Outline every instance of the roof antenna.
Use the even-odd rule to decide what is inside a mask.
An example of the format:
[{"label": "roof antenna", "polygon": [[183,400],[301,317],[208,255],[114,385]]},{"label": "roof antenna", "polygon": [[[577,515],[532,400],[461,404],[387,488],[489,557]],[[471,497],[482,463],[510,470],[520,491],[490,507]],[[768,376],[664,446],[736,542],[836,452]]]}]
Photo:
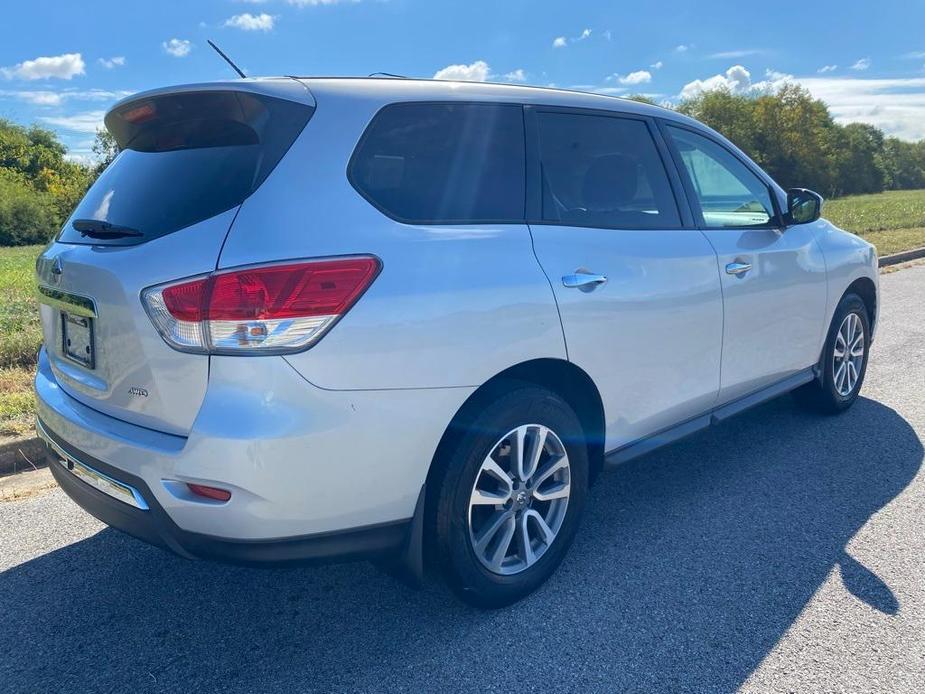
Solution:
[{"label": "roof antenna", "polygon": [[207,43],[227,62],[242,79],[246,79],[246,75],[215,43],[208,39],[207,38]]}]

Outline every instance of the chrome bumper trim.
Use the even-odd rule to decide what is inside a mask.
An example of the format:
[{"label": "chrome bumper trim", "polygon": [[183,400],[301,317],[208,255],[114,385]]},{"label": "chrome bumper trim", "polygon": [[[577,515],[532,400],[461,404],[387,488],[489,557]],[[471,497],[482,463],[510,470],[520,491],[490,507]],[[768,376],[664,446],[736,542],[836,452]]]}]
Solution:
[{"label": "chrome bumper trim", "polygon": [[40,420],[36,418],[36,431],[39,436],[57,457],[57,462],[62,468],[99,491],[109,496],[141,510],[148,510],[149,506],[137,489],[115,479],[76,459],[63,450],[48,434]]},{"label": "chrome bumper trim", "polygon": [[39,303],[43,303],[68,313],[79,316],[93,318],[97,317],[96,303],[91,298],[67,292],[44,285],[38,284],[36,288],[36,298]]}]

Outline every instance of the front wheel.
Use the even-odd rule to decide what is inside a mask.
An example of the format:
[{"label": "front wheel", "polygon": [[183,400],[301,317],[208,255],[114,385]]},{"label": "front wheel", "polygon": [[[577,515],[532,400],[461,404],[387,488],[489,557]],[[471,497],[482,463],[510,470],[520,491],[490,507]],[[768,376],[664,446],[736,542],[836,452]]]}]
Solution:
[{"label": "front wheel", "polygon": [[481,413],[458,432],[458,443],[441,464],[435,504],[435,541],[439,563],[451,587],[463,600],[481,607],[501,607],[524,597],[544,582],[559,565],[574,537],[585,500],[588,481],[587,447],[579,420],[569,406],[555,394],[539,387],[517,385],[483,409]]},{"label": "front wheel", "polygon": [[814,381],[795,390],[793,395],[800,404],[817,411],[829,413],[839,413],[850,407],[858,397],[866,373],[870,344],[870,324],[865,304],[858,295],[851,293],[844,296],[836,309],[822,355],[820,376]]}]

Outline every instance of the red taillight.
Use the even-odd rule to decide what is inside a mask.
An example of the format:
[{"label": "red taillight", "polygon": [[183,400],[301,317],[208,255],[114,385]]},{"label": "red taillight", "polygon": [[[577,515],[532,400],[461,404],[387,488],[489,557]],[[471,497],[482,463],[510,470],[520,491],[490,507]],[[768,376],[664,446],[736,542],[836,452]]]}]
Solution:
[{"label": "red taillight", "polygon": [[349,259],[282,265],[236,271],[216,275],[212,278],[208,303],[207,320],[240,320],[294,318],[299,317],[337,315],[344,313],[366,288],[378,269],[378,262],[372,258],[353,258]]},{"label": "red taillight", "polygon": [[144,298],[148,311],[166,341],[178,349],[224,353],[235,353],[274,350],[278,352],[297,351],[316,341],[342,315],[346,313],[377,275],[381,265],[376,258],[366,256],[283,264],[219,272],[207,277],[146,290]]},{"label": "red taillight", "polygon": [[187,486],[192,493],[198,496],[218,501],[225,502],[231,499],[231,492],[223,489],[192,483],[187,483]]},{"label": "red taillight", "polygon": [[169,313],[179,321],[197,322],[202,320],[205,292],[208,279],[202,279],[176,285],[165,288],[162,293],[164,303]]}]

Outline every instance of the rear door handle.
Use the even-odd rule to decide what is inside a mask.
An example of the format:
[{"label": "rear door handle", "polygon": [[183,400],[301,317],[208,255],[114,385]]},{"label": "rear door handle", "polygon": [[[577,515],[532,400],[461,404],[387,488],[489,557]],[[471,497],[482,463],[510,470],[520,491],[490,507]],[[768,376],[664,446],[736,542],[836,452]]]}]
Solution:
[{"label": "rear door handle", "polygon": [[608,280],[606,276],[599,274],[576,272],[576,273],[563,276],[562,281],[563,285],[568,288],[578,288],[585,291],[589,291],[599,285],[605,284]]},{"label": "rear door handle", "polygon": [[752,269],[752,265],[750,263],[734,262],[726,265],[725,269],[727,274],[736,275],[740,275],[745,273]]}]

